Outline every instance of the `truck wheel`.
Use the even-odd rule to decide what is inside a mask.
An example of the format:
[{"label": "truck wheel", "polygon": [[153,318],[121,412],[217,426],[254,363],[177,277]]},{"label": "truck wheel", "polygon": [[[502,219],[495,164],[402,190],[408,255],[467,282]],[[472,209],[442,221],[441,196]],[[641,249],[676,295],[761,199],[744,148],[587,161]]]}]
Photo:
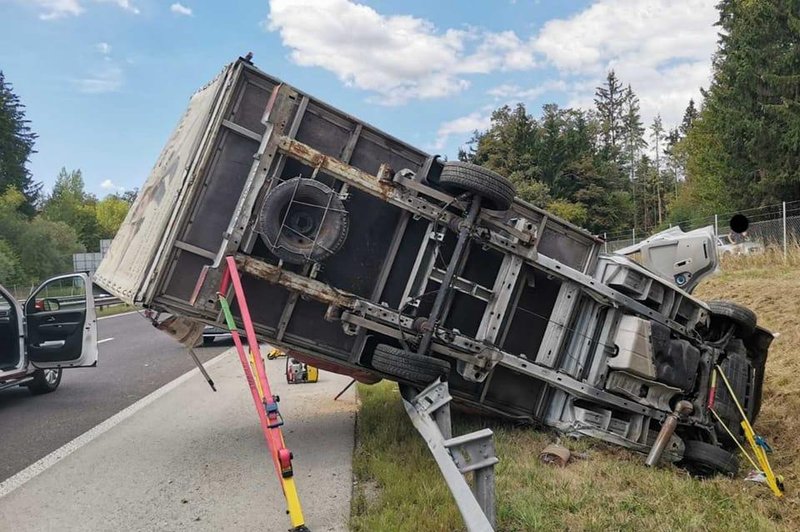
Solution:
[{"label": "truck wheel", "polygon": [[378,344],[375,348],[372,360],[372,367],[381,372],[409,382],[421,384],[428,384],[447,374],[450,369],[450,364],[446,361],[427,356],[420,355],[384,344]]},{"label": "truck wheel", "polygon": [[62,374],[62,369],[58,368],[56,369],[39,369],[35,371],[33,380],[27,385],[30,391],[33,395],[37,395],[49,393],[55,391],[59,386]]},{"label": "truck wheel", "polygon": [[512,204],[515,196],[515,187],[508,179],[490,170],[474,164],[463,162],[446,162],[439,178],[439,184],[445,189],[456,193],[470,192],[483,198],[482,205],[489,210],[502,211],[508,210]]},{"label": "truck wheel", "polygon": [[720,300],[707,301],[712,317],[722,318],[736,325],[739,330],[741,339],[749,338],[754,332],[757,324],[757,316],[753,311],[743,306],[730,301]]},{"label": "truck wheel", "polygon": [[686,440],[683,460],[682,465],[697,477],[709,477],[718,474],[723,474],[729,476],[733,476],[739,471],[739,465],[737,457],[733,454],[721,448],[711,444],[695,440]]},{"label": "truck wheel", "polygon": [[337,193],[321,182],[305,178],[297,177],[286,181],[274,187],[265,200],[259,216],[257,228],[271,252],[284,261],[294,264],[303,264],[307,262],[320,262],[335,254],[344,244],[349,228],[349,215]]}]

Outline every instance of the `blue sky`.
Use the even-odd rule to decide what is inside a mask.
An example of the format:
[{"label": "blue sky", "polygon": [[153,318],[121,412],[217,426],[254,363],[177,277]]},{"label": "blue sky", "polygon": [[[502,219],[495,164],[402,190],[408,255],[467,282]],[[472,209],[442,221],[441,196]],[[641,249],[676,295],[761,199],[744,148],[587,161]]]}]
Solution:
[{"label": "blue sky", "polygon": [[453,157],[475,129],[486,128],[491,110],[505,103],[524,102],[535,114],[543,103],[590,106],[594,90],[610,67],[639,94],[646,123],[659,112],[669,126],[678,121],[690,97],[699,98],[699,87],[707,86],[716,37],[714,1],[694,0],[493,1],[473,2],[450,0],[240,0],[233,2],[185,0],[0,0],[0,66],[25,105],[34,130],[40,135],[30,169],[48,190],[61,167],[82,169],[88,190],[98,195],[141,186],[192,93],[236,57],[252,50],[256,66],[421,148]]}]

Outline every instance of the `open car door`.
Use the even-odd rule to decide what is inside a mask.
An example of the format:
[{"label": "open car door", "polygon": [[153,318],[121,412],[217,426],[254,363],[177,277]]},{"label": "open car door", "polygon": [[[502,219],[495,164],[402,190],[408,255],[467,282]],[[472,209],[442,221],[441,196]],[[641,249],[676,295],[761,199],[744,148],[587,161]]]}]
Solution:
[{"label": "open car door", "polygon": [[85,274],[72,274],[52,278],[44,282],[30,297],[25,304],[26,328],[26,343],[29,360],[38,368],[76,367],[95,366],[98,354],[95,310],[90,278]]}]

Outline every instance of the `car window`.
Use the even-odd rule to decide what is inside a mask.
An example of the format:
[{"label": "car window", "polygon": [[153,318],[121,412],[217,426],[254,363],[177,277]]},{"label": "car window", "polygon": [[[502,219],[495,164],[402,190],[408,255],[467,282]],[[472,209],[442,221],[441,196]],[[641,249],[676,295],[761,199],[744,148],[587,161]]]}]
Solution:
[{"label": "car window", "polygon": [[52,280],[47,283],[36,293],[34,305],[35,312],[49,312],[63,310],[81,310],[86,308],[86,289],[84,279],[76,276],[76,277],[57,279]]},{"label": "car window", "polygon": [[8,300],[4,293],[0,293],[0,324],[6,323],[10,321],[14,315],[12,309],[12,302]]}]

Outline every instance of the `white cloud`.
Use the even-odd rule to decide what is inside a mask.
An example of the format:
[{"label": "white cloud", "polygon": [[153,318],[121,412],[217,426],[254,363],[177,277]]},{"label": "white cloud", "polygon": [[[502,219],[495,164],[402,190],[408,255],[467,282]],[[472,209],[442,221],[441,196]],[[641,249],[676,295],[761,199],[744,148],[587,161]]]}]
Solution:
[{"label": "white cloud", "polygon": [[124,191],[124,187],[119,186],[115,184],[112,180],[108,179],[105,179],[100,185],[100,186],[103,190],[107,190]]},{"label": "white cloud", "polygon": [[40,10],[39,18],[43,20],[52,20],[72,16],[77,16],[81,14],[85,11],[84,5],[88,3],[108,3],[135,14],[139,14],[139,9],[129,0],[16,0],[19,2],[23,2],[27,5],[32,5]]},{"label": "white cloud", "polygon": [[119,7],[124,10],[128,11],[134,14],[139,14],[140,10],[132,4],[131,0],[93,0],[94,2],[101,3],[106,3],[113,4]]},{"label": "white cloud", "polygon": [[112,46],[106,42],[98,42],[94,47],[97,52],[100,56],[102,60],[95,60],[94,65],[91,69],[84,77],[72,80],[78,91],[87,94],[99,94],[117,92],[124,84],[124,71],[117,60],[112,55]]},{"label": "white cloud", "polygon": [[568,84],[563,80],[549,80],[531,87],[524,88],[516,84],[503,84],[492,88],[487,91],[488,95],[492,96],[497,100],[505,100],[513,103],[520,102],[529,102],[538,98],[545,93],[568,90]]},{"label": "white cloud", "polygon": [[[411,100],[449,97],[466,90],[477,76],[494,76],[499,84],[486,92],[495,104],[516,101],[531,102],[550,92],[559,92],[567,105],[592,108],[595,88],[602,83],[608,70],[614,68],[624,83],[631,84],[640,99],[644,122],[649,123],[656,112],[662,115],[667,125],[678,123],[689,98],[700,99],[700,87],[709,84],[711,57],[716,47],[716,0],[594,0],[589,6],[565,18],[546,21],[541,29],[527,36],[510,31],[491,31],[467,25],[439,28],[426,19],[408,15],[382,13],[355,0],[271,0],[267,28],[279,34],[292,62],[302,66],[321,68],[333,73],[343,84],[370,92],[380,104],[400,104]],[[445,146],[451,138],[489,125],[487,109],[480,110],[441,124],[433,144],[437,150]],[[556,69],[556,75],[547,74],[551,79],[524,84],[514,79],[502,79],[514,71],[544,71],[545,65]]]},{"label": "white cloud", "polygon": [[80,4],[79,0],[29,0],[28,3],[37,6],[42,10],[39,17],[44,20],[48,20],[55,19],[70,15],[76,16],[82,13],[83,9]]},{"label": "white cloud", "polygon": [[170,7],[170,11],[175,14],[179,15],[188,16],[192,16],[194,11],[190,8],[180,3],[173,3]]},{"label": "white cloud", "polygon": [[484,110],[474,112],[468,115],[464,116],[442,123],[437,132],[437,136],[433,146],[434,149],[439,150],[444,149],[451,135],[459,135],[464,136],[472,133],[477,130],[478,131],[486,130],[491,124],[491,113]]},{"label": "white cloud", "polygon": [[529,69],[534,65],[532,43],[523,41],[512,31],[493,33],[470,27],[438,29],[428,20],[406,15],[383,15],[368,6],[348,0],[271,0],[267,29],[279,32],[284,45],[291,49],[290,58],[297,65],[320,67],[333,72],[344,84],[376,93],[382,103],[397,104],[416,98],[422,99],[444,97],[463,91],[469,86],[468,75],[485,74],[496,71]]},{"label": "white cloud", "polygon": [[646,123],[659,111],[667,124],[678,122],[690,98],[700,99],[699,87],[709,84],[711,57],[715,50],[717,35],[714,26],[718,15],[714,0],[686,0],[682,2],[667,0],[599,0],[570,18],[547,21],[536,38],[534,48],[562,73],[564,78],[574,81],[570,105],[591,106],[594,87],[602,82],[607,71],[613,68],[623,81],[631,84],[641,101],[641,106]]},{"label": "white cloud", "polygon": [[114,63],[107,61],[97,67],[83,78],[74,80],[74,82],[80,92],[91,94],[98,94],[114,92],[118,91],[122,86],[124,82],[124,74],[122,69]]}]

